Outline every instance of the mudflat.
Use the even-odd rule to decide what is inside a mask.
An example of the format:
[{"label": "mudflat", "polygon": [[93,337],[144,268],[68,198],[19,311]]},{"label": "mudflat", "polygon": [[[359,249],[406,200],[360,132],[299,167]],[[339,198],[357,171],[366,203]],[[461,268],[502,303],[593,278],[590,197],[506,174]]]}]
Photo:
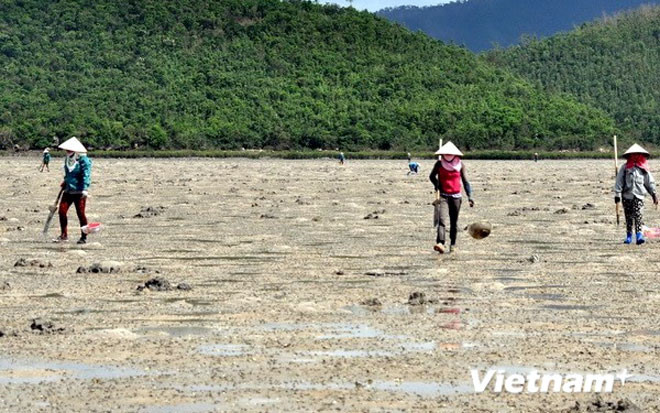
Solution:
[{"label": "mudflat", "polygon": [[[0,190],[0,411],[448,411],[577,411],[599,403],[660,412],[660,329],[659,244],[652,241],[642,246],[623,246],[625,226],[616,227],[612,190],[614,165],[605,161],[465,161],[477,206],[461,209],[458,251],[448,255],[434,253],[433,192],[427,176],[433,162],[421,161],[421,174],[408,177],[406,161],[351,161],[340,167],[335,159],[304,161],[227,159],[126,160],[95,159],[88,208],[88,219],[104,223],[103,232],[89,236],[88,245],[76,245],[77,219],[73,207],[68,214],[72,243],[49,243],[58,233],[57,215],[46,240],[40,233],[62,176],[59,158],[51,162],[51,173],[38,173],[39,158],[1,158]],[[506,372],[606,373],[626,370],[633,376],[596,402],[594,394],[546,393],[475,393],[470,369],[498,368]],[[462,228],[482,220],[493,224],[491,236],[475,241]],[[646,222],[660,227],[660,215],[647,199]],[[651,161],[652,170],[660,171],[660,163]]]}]

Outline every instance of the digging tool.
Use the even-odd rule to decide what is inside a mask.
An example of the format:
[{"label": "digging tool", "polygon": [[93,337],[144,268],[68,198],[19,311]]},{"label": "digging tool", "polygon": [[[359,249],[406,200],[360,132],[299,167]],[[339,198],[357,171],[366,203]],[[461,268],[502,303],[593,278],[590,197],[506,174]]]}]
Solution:
[{"label": "digging tool", "polygon": [[[440,204],[440,194],[439,190],[436,189],[435,194],[435,200],[431,203],[434,207],[433,224],[434,228],[438,226],[439,226],[441,217]],[[439,140],[439,150],[442,146],[443,144],[443,140],[441,137]]]},{"label": "digging tool", "polygon": [[434,228],[440,225],[441,214],[440,203],[441,205],[440,198],[440,192],[436,190],[435,195],[435,199],[432,204],[434,206],[433,223]]},{"label": "digging tool", "polygon": [[47,236],[48,230],[49,228],[56,211],[58,210],[58,208],[64,189],[62,188],[59,192],[55,202],[54,205],[49,206],[49,214],[44,227],[43,234],[45,236]]},{"label": "digging tool", "polygon": [[[615,176],[615,180],[618,173],[618,156],[617,141],[617,137],[618,136],[614,135],[614,154]],[[615,203],[616,221],[618,227],[620,224],[620,203]]]}]

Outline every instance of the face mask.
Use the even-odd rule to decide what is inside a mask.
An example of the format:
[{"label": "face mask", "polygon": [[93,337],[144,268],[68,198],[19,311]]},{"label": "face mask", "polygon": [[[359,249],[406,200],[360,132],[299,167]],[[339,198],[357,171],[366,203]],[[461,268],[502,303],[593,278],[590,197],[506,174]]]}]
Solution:
[{"label": "face mask", "polygon": [[444,160],[448,162],[452,162],[454,160],[455,156],[453,156],[443,155]]}]

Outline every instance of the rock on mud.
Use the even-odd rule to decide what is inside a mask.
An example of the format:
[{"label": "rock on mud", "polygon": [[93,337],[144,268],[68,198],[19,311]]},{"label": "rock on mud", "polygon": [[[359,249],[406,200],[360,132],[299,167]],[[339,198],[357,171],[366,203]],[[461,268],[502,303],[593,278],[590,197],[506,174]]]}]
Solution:
[{"label": "rock on mud", "polygon": [[180,283],[177,285],[177,289],[183,291],[191,291],[192,289],[192,288],[189,284],[185,283]]},{"label": "rock on mud", "polygon": [[160,206],[154,207],[148,206],[150,207],[142,207],[141,211],[138,214],[134,215],[134,218],[148,218],[158,216],[162,214],[165,210],[167,208]]},{"label": "rock on mud", "polygon": [[369,299],[364,300],[359,304],[366,306],[374,307],[381,306],[382,306],[382,302],[377,298],[371,298]]},{"label": "rock on mud", "polygon": [[95,263],[88,267],[80,266],[75,273],[117,273],[121,272],[122,264],[116,261],[104,261],[99,263]]},{"label": "rock on mud", "polygon": [[152,269],[142,265],[137,265],[139,266],[136,266],[134,271],[138,273],[145,274],[150,273],[154,273],[158,274],[161,272],[158,270],[152,270]]},{"label": "rock on mud", "polygon": [[145,284],[138,286],[137,289],[139,291],[146,289],[153,291],[169,291],[173,289],[169,281],[162,277],[155,277],[145,282]]},{"label": "rock on mud", "polygon": [[64,327],[56,327],[51,321],[42,319],[41,318],[37,318],[32,320],[31,327],[30,325],[32,331],[36,331],[42,333],[58,333],[64,331]]},{"label": "rock on mud", "polygon": [[409,296],[407,304],[410,305],[414,306],[419,305],[432,304],[437,302],[438,301],[434,299],[430,299],[426,297],[425,293],[421,292],[414,292],[409,295]]},{"label": "rock on mud", "polygon": [[20,258],[19,260],[15,262],[14,267],[28,267],[51,268],[53,267],[52,263],[48,262],[44,262],[39,260],[34,259],[30,260],[26,260],[25,258]]},{"label": "rock on mud", "polygon": [[642,413],[642,409],[641,409],[633,403],[627,399],[623,399],[613,402],[605,402],[599,395],[595,399],[584,404],[576,401],[574,406],[568,409],[564,410],[564,413],[577,412],[619,412]]}]

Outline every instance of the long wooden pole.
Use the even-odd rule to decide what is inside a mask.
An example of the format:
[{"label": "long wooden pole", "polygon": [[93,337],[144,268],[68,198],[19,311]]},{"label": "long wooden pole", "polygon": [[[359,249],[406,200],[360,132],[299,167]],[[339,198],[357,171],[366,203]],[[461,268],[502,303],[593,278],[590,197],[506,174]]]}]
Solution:
[{"label": "long wooden pole", "polygon": [[[618,154],[617,141],[617,137],[615,134],[613,138],[614,150],[614,156],[615,176],[615,180],[618,174]],[[618,227],[620,224],[620,203],[615,203],[616,221]]]}]

